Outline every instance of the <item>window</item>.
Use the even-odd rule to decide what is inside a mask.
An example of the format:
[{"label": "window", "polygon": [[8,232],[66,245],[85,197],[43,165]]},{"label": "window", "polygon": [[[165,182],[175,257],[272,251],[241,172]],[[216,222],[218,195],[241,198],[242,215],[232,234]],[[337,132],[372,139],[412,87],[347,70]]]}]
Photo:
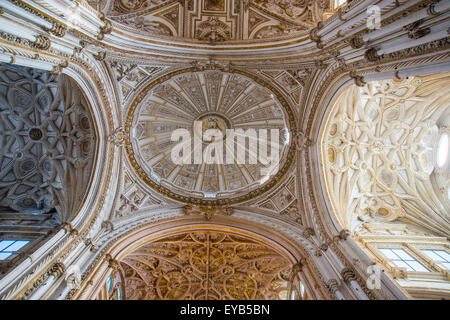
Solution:
[{"label": "window", "polygon": [[407,271],[424,272],[429,272],[429,270],[427,269],[420,263],[406,252],[405,250],[397,248],[394,249],[390,248],[379,248],[379,251],[383,253],[396,267],[406,268]]},{"label": "window", "polygon": [[450,255],[447,251],[442,250],[422,249],[421,251],[427,256],[442,267],[444,269],[450,270]]},{"label": "window", "polygon": [[29,240],[0,240],[0,260],[4,260],[6,259],[13,254],[18,251],[28,243],[29,243]]},{"label": "window", "polygon": [[305,295],[305,288],[303,284],[304,283],[300,283],[300,293],[303,298]]},{"label": "window", "polygon": [[442,134],[438,142],[437,151],[437,163],[438,167],[443,167],[445,164],[447,160],[449,147],[449,142],[448,135],[449,134],[446,133]]},{"label": "window", "polygon": [[107,292],[110,292],[112,287],[112,279],[110,276],[107,280]]}]

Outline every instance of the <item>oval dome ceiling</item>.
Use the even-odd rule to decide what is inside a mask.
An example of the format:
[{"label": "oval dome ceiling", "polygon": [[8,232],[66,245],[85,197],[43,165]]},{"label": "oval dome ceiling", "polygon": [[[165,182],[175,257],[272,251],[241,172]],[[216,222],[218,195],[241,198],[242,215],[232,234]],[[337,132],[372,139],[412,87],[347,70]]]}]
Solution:
[{"label": "oval dome ceiling", "polygon": [[[246,76],[235,73],[227,73],[216,70],[185,72],[149,84],[130,106],[126,125],[127,149],[130,161],[139,176],[150,186],[173,199],[194,204],[228,204],[247,200],[271,188],[284,174],[292,161],[295,144],[290,144],[289,132],[295,126],[291,112],[284,98]],[[189,140],[180,140],[178,136],[172,136],[177,129],[189,135]],[[179,141],[189,141],[187,149],[173,150],[181,145]],[[174,153],[178,154],[184,162],[175,162]],[[215,132],[219,135],[207,139],[208,132]],[[214,160],[208,161],[207,155],[213,156]],[[211,148],[217,141],[216,148]],[[256,134],[252,140],[252,132]]]},{"label": "oval dome ceiling", "polygon": [[243,2],[239,0],[191,0],[187,1],[171,0],[111,0],[102,3],[102,12],[127,32],[135,33],[165,38],[206,41],[212,43],[228,41],[242,41],[268,39],[277,40],[281,37],[288,37],[304,35],[333,12],[328,1],[301,1],[291,0],[279,1],[257,0]]}]

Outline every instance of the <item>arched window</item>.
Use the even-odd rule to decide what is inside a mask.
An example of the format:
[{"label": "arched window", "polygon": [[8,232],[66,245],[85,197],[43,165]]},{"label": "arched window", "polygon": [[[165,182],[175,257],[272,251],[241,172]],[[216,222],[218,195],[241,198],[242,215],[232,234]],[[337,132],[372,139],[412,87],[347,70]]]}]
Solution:
[{"label": "arched window", "polygon": [[112,275],[108,277],[105,283],[102,287],[100,291],[97,296],[97,300],[124,300],[123,297],[123,293],[124,285],[122,281],[122,279],[120,275],[120,271],[115,271]]}]

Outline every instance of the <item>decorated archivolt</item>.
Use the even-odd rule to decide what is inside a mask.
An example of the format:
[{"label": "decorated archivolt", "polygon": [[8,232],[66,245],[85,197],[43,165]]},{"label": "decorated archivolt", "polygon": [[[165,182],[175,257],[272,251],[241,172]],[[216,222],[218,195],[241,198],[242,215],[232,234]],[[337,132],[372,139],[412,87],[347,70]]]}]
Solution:
[{"label": "decorated archivolt", "polygon": [[450,94],[447,89],[450,84],[450,76],[446,74],[438,76],[415,77],[407,79],[371,82],[363,87],[352,86],[345,89],[336,100],[328,116],[323,130],[321,142],[321,158],[326,189],[335,215],[342,227],[356,232],[369,223],[383,223],[400,222],[422,227],[435,234],[448,235],[450,206],[448,194],[449,171],[436,166],[436,145],[443,132],[448,131],[450,109],[448,103]]}]

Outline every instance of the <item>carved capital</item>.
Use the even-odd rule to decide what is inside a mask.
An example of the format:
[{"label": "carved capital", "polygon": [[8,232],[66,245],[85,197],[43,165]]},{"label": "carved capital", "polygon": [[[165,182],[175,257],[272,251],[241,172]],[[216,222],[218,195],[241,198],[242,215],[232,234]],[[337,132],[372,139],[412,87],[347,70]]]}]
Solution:
[{"label": "carved capital", "polygon": [[314,229],[310,228],[306,228],[303,233],[303,236],[306,238],[308,238],[315,235],[315,233]]},{"label": "carved capital", "polygon": [[296,140],[295,140],[297,148],[299,151],[303,150],[307,148],[313,144],[313,142],[307,135],[302,132],[299,132],[296,137]]},{"label": "carved capital", "polygon": [[70,233],[73,229],[72,225],[70,223],[66,222],[63,225],[62,223],[62,228],[66,233]]},{"label": "carved capital", "polygon": [[110,21],[105,18],[103,18],[103,20],[105,23],[105,25],[101,27],[100,28],[100,32],[97,36],[98,41],[99,40],[103,40],[105,34],[108,34],[112,32],[112,25]]},{"label": "carved capital", "polygon": [[64,272],[65,272],[66,268],[64,264],[60,262],[57,262],[51,266],[49,270],[49,274],[52,275],[56,278],[60,277]]},{"label": "carved capital", "polygon": [[342,268],[341,275],[345,282],[349,282],[358,280],[357,279],[356,276],[354,272],[351,268],[347,267],[343,269]]},{"label": "carved capital", "polygon": [[315,60],[315,67],[319,69],[325,69],[327,66],[326,62],[325,64],[323,60]]},{"label": "carved capital", "polygon": [[319,29],[320,28],[316,27],[312,29],[311,28],[310,35],[311,40],[317,43],[321,41],[321,39],[319,35],[317,34],[319,30]]},{"label": "carved capital", "polygon": [[360,35],[353,37],[349,42],[352,48],[354,49],[358,49],[364,46],[365,44],[365,43],[361,35]]},{"label": "carved capital", "polygon": [[343,21],[343,22],[347,21],[347,20],[343,18],[343,16],[347,11],[348,10],[344,9],[344,7],[342,7],[338,9],[338,16],[339,20]]},{"label": "carved capital", "polygon": [[319,246],[320,250],[325,251],[328,249],[328,244],[327,243],[323,243]]},{"label": "carved capital", "polygon": [[338,281],[335,279],[330,279],[326,284],[329,290],[332,294],[335,294],[337,290],[338,292],[339,285]]},{"label": "carved capital", "polygon": [[52,74],[56,74],[58,75],[62,73],[62,70],[68,66],[68,63],[65,59],[64,61],[57,65],[53,67],[53,69],[51,71]]},{"label": "carved capital", "polygon": [[344,230],[341,230],[339,234],[333,237],[334,242],[337,242],[342,240],[346,240],[350,234],[350,231],[346,229],[342,229]]},{"label": "carved capital", "polygon": [[108,267],[113,268],[111,269],[118,270],[120,267],[119,262],[117,260],[113,259],[111,255],[110,254],[106,254],[105,257],[105,259],[108,263]]},{"label": "carved capital", "polygon": [[367,84],[366,83],[361,75],[358,75],[355,71],[351,71],[349,75],[354,81],[355,85],[359,86],[360,87],[361,87]]},{"label": "carved capital", "polygon": [[100,51],[98,52],[96,53],[98,54],[93,55],[94,58],[99,61],[103,61],[104,60],[106,56],[106,52],[104,51]]},{"label": "carved capital", "polygon": [[380,59],[380,57],[377,52],[378,51],[374,48],[369,48],[365,53],[365,57],[368,61],[373,62],[375,62]]},{"label": "carved capital", "polygon": [[292,277],[296,277],[294,276],[298,274],[298,273],[302,271],[304,265],[302,262],[298,262],[292,266],[292,268],[291,273]]},{"label": "carved capital", "polygon": [[350,232],[348,229],[344,229],[340,231],[339,235],[340,239],[345,240],[349,237],[351,233]]},{"label": "carved capital", "polygon": [[114,230],[114,226],[112,222],[108,220],[106,220],[102,222],[101,227],[104,229],[108,232],[110,232]]},{"label": "carved capital", "polygon": [[33,44],[37,49],[46,50],[50,48],[51,44],[51,42],[49,38],[42,35],[38,35],[36,38],[35,42],[33,42]]}]

